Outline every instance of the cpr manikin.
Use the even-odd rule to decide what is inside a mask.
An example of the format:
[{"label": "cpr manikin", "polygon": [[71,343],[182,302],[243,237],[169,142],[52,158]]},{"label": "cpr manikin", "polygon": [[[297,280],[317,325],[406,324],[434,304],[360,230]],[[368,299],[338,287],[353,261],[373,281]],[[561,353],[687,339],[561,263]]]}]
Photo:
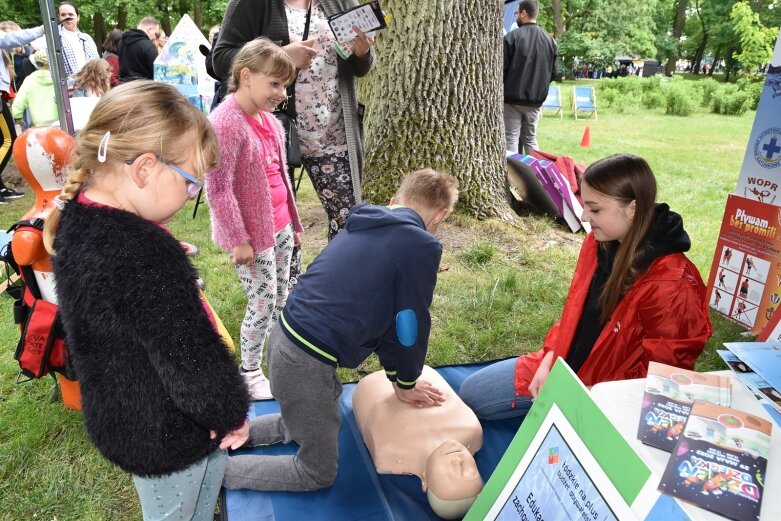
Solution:
[{"label": "cpr manikin", "polygon": [[[66,177],[65,169],[72,159],[75,149],[75,143],[72,137],[62,130],[51,127],[34,127],[22,133],[14,143],[13,150],[14,162],[36,198],[33,205],[21,218],[26,220],[45,219],[54,206],[54,199],[62,190]],[[12,238],[12,248],[15,260],[20,265],[31,265],[43,299],[52,302],[56,302],[53,277],[49,254],[44,248],[41,235],[30,231],[17,231]]]},{"label": "cpr manikin", "polygon": [[382,370],[361,379],[353,394],[353,410],[360,430],[378,473],[413,474],[421,478],[423,488],[435,513],[444,519],[455,519],[464,516],[483,486],[473,455],[482,447],[482,429],[476,416],[437,372],[425,365],[421,377],[443,392],[445,399],[442,405],[422,408],[400,401],[395,395],[394,389]]}]

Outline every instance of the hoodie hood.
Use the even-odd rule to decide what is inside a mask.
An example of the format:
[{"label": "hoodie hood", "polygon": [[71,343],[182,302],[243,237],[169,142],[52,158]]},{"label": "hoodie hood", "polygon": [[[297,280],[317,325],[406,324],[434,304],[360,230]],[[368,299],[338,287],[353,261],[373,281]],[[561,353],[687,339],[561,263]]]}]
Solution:
[{"label": "hoodie hood", "polygon": [[50,70],[37,70],[32,72],[29,77],[32,78],[35,83],[42,87],[49,87],[53,86],[53,81]]},{"label": "hoodie hood", "polygon": [[638,266],[645,269],[657,258],[674,253],[682,253],[688,251],[691,246],[691,241],[683,226],[683,221],[680,215],[672,211],[666,203],[656,205],[653,224],[643,244],[639,249],[637,254]]},{"label": "hoodie hood", "polygon": [[421,228],[425,230],[425,224],[419,214],[410,208],[402,206],[377,206],[366,204],[361,204],[356,206],[349,212],[346,227],[351,232],[379,228],[401,224],[410,224]]},{"label": "hoodie hood", "polygon": [[140,41],[145,41],[143,40],[151,41],[148,36],[143,30],[139,29],[132,29],[125,32],[121,38],[120,42],[125,45],[131,45]]}]

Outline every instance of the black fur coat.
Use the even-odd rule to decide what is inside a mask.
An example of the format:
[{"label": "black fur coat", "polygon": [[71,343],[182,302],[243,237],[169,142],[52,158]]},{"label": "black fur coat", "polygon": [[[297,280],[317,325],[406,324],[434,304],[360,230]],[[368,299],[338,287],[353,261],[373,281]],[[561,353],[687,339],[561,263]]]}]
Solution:
[{"label": "black fur coat", "polygon": [[[250,406],[248,392],[236,364],[208,319],[195,284],[196,274],[178,241],[161,227],[125,211],[104,207],[86,206],[72,200],[65,207],[55,241],[56,255],[53,260],[57,296],[63,325],[82,396],[85,426],[89,437],[105,457],[128,472],[143,476],[168,474],[191,465],[214,450],[225,433],[241,425]],[[210,429],[218,433],[217,439],[210,440]]]}]

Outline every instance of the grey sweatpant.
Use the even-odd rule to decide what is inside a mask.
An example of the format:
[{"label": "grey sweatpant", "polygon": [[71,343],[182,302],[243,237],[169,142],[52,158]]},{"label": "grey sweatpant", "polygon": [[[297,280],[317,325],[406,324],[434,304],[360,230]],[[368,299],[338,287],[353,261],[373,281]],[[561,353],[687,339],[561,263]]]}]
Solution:
[{"label": "grey sweatpant", "polygon": [[521,152],[531,156],[531,150],[539,150],[536,135],[536,127],[541,115],[541,107],[533,107],[504,103],[504,108],[503,115],[505,127],[506,150],[515,153]]},{"label": "grey sweatpant", "polygon": [[335,480],[338,466],[338,436],[341,423],[337,401],[343,388],[336,375],[335,367],[319,361],[291,342],[277,323],[273,327],[269,338],[268,359],[271,390],[281,409],[280,413],[257,417],[251,420],[249,444],[254,445],[295,442],[300,446],[296,456],[278,456],[246,455],[229,457],[222,486],[229,489],[248,489],[272,491],[309,491],[331,486]]}]

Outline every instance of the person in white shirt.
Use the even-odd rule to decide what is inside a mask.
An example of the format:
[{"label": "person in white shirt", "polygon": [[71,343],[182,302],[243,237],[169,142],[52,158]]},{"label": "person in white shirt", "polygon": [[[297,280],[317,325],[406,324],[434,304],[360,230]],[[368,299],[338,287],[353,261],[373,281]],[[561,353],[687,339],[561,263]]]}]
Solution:
[{"label": "person in white shirt", "polygon": [[65,72],[69,77],[79,72],[85,63],[90,60],[100,58],[96,45],[93,40],[89,35],[78,30],[79,15],[78,10],[74,4],[69,2],[61,2],[58,7],[58,13],[60,21],[61,30],[60,31]]}]

